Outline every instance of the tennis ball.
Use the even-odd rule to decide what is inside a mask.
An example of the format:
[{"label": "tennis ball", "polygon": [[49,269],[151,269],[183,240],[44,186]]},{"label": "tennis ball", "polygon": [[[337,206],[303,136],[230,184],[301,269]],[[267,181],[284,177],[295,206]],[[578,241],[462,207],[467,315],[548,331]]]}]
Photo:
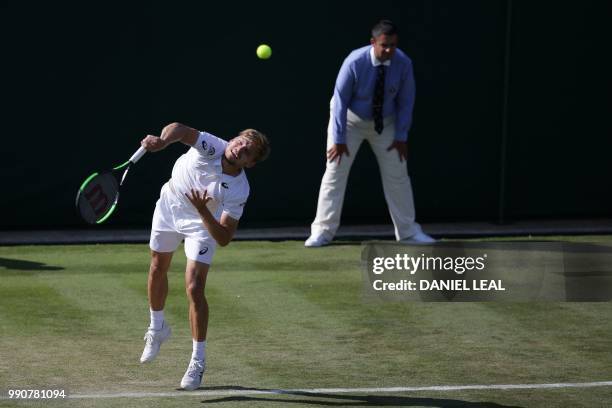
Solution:
[{"label": "tennis ball", "polygon": [[271,57],[272,53],[271,47],[265,44],[261,44],[257,49],[256,52],[257,56],[261,59],[268,59]]}]

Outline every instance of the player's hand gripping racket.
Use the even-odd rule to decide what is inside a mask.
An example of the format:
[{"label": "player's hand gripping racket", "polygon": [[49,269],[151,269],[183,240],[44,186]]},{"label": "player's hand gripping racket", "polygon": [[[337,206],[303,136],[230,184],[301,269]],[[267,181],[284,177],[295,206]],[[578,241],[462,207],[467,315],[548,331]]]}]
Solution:
[{"label": "player's hand gripping racket", "polygon": [[128,161],[112,169],[100,173],[96,172],[89,176],[81,185],[76,198],[76,208],[83,220],[90,224],[100,224],[107,220],[114,211],[118,202],[119,196],[119,190],[123,183],[131,166],[137,162],[147,151],[141,146],[131,157]]}]

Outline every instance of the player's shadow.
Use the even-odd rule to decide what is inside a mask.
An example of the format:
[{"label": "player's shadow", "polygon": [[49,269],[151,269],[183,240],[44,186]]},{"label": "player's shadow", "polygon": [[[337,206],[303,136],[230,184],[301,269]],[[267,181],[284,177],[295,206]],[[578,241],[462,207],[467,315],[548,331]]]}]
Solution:
[{"label": "player's shadow", "polygon": [[19,259],[4,258],[0,257],[0,275],[32,273],[43,271],[51,271],[64,270],[63,267],[48,265],[44,263],[38,262]]},{"label": "player's shadow", "polygon": [[209,404],[213,403],[250,402],[259,402],[283,404],[303,404],[325,406],[336,406],[340,407],[349,406],[359,407],[392,406],[402,406],[409,407],[413,406],[424,407],[455,408],[522,408],[518,406],[502,405],[490,402],[473,402],[455,399],[439,398],[423,398],[400,396],[370,395],[340,394],[318,393],[312,392],[277,390],[241,387],[201,387],[200,390],[209,390],[214,389],[269,392],[274,394],[303,397],[308,398],[273,398],[254,396],[230,396],[203,400],[202,403]]}]

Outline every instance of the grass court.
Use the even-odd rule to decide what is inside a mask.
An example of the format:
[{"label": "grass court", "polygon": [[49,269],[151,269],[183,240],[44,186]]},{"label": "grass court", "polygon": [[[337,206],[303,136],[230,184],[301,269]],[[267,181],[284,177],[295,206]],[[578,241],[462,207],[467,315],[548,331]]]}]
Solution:
[{"label": "grass court", "polygon": [[[148,317],[146,285],[149,258],[147,245],[0,246],[0,372],[1,406],[183,407],[204,405],[216,407],[408,406],[445,407],[465,406],[596,407],[612,401],[612,386],[557,388],[399,391],[371,391],[391,387],[425,387],[451,385],[542,384],[612,381],[612,306],[611,302],[449,303],[382,302],[364,298],[360,266],[361,244],[346,242],[318,249],[303,249],[303,242],[244,241],[218,249],[209,274],[206,291],[211,313],[207,349],[207,369],[202,388],[194,394],[176,391],[192,352],[183,279],[185,260],[182,248],[176,253],[169,276],[170,289],[165,311],[174,334],[153,364],[139,364]],[[63,389],[76,398],[65,401],[17,401],[6,399],[8,389]],[[595,242],[612,247],[612,237],[557,237],[553,239]],[[266,392],[272,389],[303,390],[342,388],[344,392]]]}]

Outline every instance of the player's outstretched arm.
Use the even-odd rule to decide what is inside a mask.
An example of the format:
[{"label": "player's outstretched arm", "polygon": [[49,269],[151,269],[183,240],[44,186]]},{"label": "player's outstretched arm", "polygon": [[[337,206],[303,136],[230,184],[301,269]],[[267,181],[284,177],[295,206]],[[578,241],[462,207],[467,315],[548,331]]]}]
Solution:
[{"label": "player's outstretched arm", "polygon": [[141,142],[141,144],[147,151],[154,152],[162,150],[170,144],[174,143],[179,141],[192,146],[196,143],[199,135],[199,131],[185,125],[175,122],[164,127],[159,137],[154,135],[147,135]]},{"label": "player's outstretched arm", "polygon": [[207,196],[206,190],[202,193],[192,189],[190,193],[184,193],[197,210],[204,224],[211,235],[220,246],[225,246],[229,244],[233,238],[238,225],[238,221],[230,217],[224,213],[221,217],[220,222],[216,220],[206,205],[212,198]]}]

